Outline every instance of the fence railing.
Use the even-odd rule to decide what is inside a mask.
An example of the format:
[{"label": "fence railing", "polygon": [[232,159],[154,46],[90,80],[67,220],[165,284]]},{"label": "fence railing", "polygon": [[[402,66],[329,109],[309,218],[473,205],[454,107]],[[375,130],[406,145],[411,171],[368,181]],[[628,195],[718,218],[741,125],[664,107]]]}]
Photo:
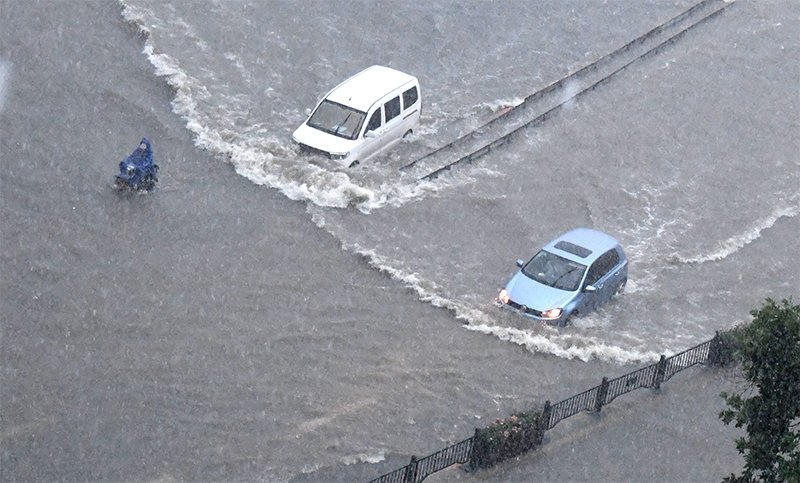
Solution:
[{"label": "fence railing", "polygon": [[[421,180],[431,180],[460,164],[469,164],[508,143],[521,131],[529,127],[539,125],[565,107],[570,101],[593,91],[599,86],[608,82],[617,74],[623,71],[640,59],[654,54],[683,37],[688,31],[718,15],[728,6],[730,0],[703,0],[686,11],[575,72],[554,82],[542,89],[526,97],[523,102],[498,116],[479,128],[440,148],[423,156],[400,168],[406,170],[441,153],[456,154],[458,158],[424,175]],[[534,113],[542,113],[520,124],[512,121],[510,131],[499,129],[503,134],[481,147],[474,146],[474,141],[485,136],[477,134],[489,129],[492,124],[506,124],[510,117],[526,117]],[[565,85],[579,88],[578,92],[566,95],[557,96],[556,105],[545,103],[547,111],[541,112],[538,108],[534,111],[533,106],[543,98],[549,98],[553,93],[563,90]],[[596,74],[602,72],[602,77],[589,79],[589,74]],[[632,60],[628,55],[637,52]],[[522,116],[522,112],[527,110],[528,114]]]},{"label": "fence railing", "polygon": [[487,428],[476,428],[474,436],[421,459],[412,456],[409,464],[392,472],[370,481],[369,483],[420,483],[428,476],[455,464],[469,464],[470,469],[488,468],[499,462],[530,450],[542,444],[545,431],[553,428],[560,421],[585,411],[599,413],[603,406],[620,396],[642,387],[660,389],[660,385],[677,373],[698,364],[716,365],[730,362],[734,348],[730,334],[717,333],[714,338],[670,357],[661,356],[658,362],[611,380],[604,377],[600,385],[552,405],[547,400],[542,410],[513,415],[505,420],[498,420]]},{"label": "fence railing", "polygon": [[444,469],[454,464],[461,464],[469,462],[473,455],[473,437],[453,445],[445,449],[418,460],[413,455],[409,465],[370,481],[370,483],[406,483],[413,482],[415,483],[423,481],[427,476]]},{"label": "fence railing", "polygon": [[[546,420],[547,424],[545,429],[552,429],[558,422],[581,412],[594,409],[598,396],[600,387],[598,386],[560,402],[550,408],[549,416]],[[545,402],[546,409],[549,404]]]}]

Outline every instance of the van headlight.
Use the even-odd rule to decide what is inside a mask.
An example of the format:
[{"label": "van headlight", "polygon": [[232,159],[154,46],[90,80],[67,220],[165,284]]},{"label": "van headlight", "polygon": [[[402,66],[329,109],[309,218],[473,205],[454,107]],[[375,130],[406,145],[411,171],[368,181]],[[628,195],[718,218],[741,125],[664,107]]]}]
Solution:
[{"label": "van headlight", "polygon": [[346,153],[331,153],[330,157],[334,160],[342,160],[348,157],[351,154],[348,152]]}]

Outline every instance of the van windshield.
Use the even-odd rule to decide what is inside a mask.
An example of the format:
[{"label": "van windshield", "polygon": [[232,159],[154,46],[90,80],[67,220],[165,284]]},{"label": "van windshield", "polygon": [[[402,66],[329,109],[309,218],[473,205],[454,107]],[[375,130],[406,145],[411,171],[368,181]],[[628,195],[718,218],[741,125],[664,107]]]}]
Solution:
[{"label": "van windshield", "polygon": [[339,137],[351,140],[356,139],[367,113],[365,113],[325,99],[319,106],[307,122],[309,126]]}]

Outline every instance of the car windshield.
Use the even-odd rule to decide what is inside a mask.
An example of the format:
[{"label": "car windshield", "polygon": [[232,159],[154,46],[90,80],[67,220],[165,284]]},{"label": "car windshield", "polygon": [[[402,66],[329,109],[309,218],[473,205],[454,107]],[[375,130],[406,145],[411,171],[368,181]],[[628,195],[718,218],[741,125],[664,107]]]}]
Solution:
[{"label": "car windshield", "polygon": [[576,291],[586,270],[586,266],[551,253],[541,249],[522,269],[522,273],[528,277],[540,283],[556,288],[569,291]]},{"label": "car windshield", "polygon": [[365,113],[356,110],[328,100],[324,100],[319,106],[307,122],[309,126],[339,137],[351,140],[356,139],[366,115]]}]

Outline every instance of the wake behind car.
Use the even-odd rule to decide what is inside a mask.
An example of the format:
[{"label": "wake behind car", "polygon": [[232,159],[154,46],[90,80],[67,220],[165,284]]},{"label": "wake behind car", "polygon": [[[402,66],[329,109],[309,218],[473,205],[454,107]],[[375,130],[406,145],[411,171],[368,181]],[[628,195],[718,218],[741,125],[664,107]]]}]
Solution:
[{"label": "wake behind car", "polygon": [[421,111],[421,101],[418,81],[415,77],[387,67],[374,65],[348,79],[327,93],[311,113],[309,117],[293,134],[293,139],[302,149],[323,155],[344,167],[352,167],[391,147],[404,137],[413,133],[419,122]]},{"label": "wake behind car", "polygon": [[518,311],[524,315],[551,324],[562,326],[566,325],[570,317],[588,313],[611,299],[613,295],[623,290],[627,280],[628,268],[627,259],[620,245],[613,237],[592,229],[578,228],[559,237],[546,245],[526,263],[521,260],[516,261],[520,269],[499,293],[496,302]]}]

